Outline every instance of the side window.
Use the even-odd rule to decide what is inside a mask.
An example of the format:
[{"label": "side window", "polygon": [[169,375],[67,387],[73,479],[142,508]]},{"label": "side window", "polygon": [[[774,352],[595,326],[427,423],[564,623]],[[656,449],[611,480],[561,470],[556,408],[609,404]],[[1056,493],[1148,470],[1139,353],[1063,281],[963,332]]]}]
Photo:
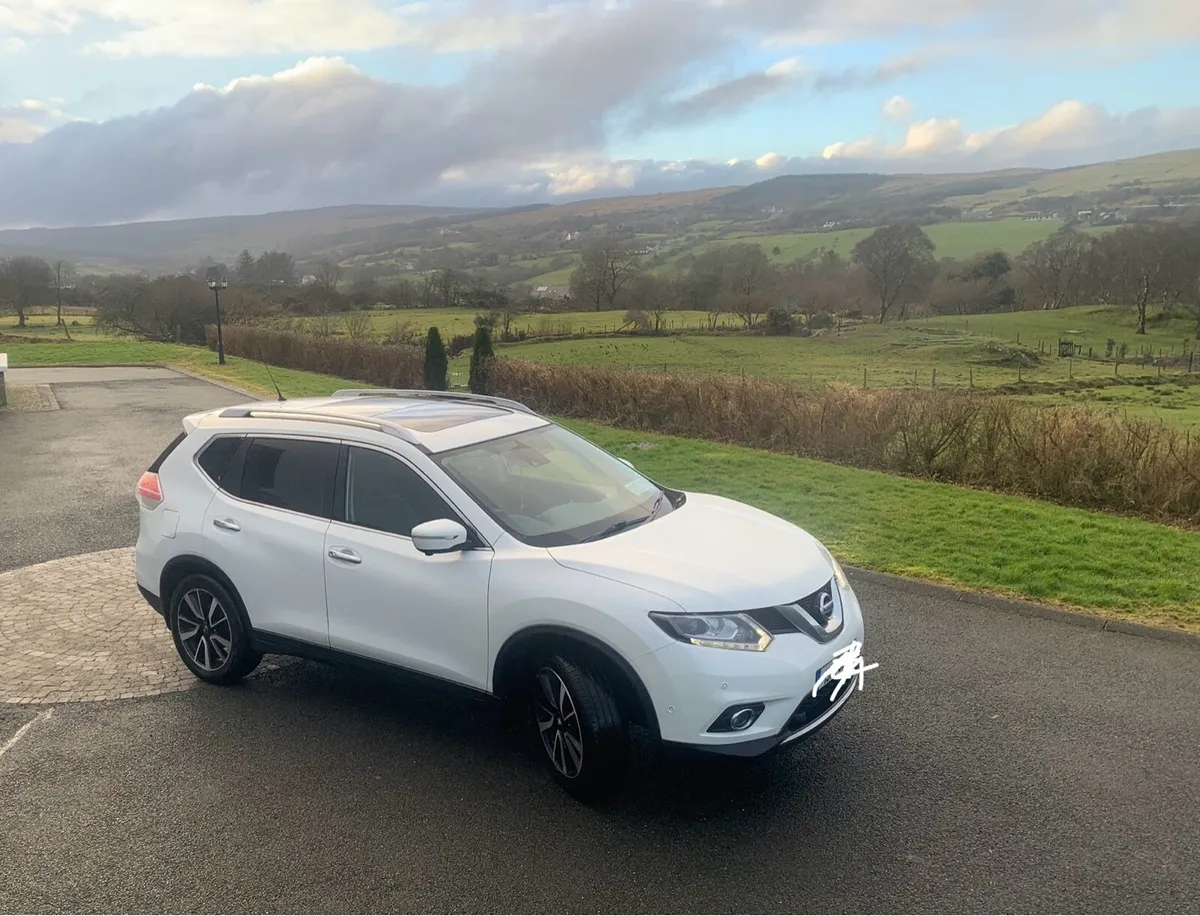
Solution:
[{"label": "side window", "polygon": [[335,443],[295,439],[253,438],[245,454],[240,493],[242,499],[319,517],[332,516],[333,489],[339,446]]},{"label": "side window", "polygon": [[210,441],[202,450],[197,458],[197,462],[203,471],[217,487],[222,486],[223,477],[228,470],[242,440],[239,436],[223,436]]},{"label": "side window", "polygon": [[413,470],[400,460],[375,450],[350,447],[346,479],[345,515],[348,523],[388,533],[409,536],[416,525],[436,519],[457,517],[441,497]]}]

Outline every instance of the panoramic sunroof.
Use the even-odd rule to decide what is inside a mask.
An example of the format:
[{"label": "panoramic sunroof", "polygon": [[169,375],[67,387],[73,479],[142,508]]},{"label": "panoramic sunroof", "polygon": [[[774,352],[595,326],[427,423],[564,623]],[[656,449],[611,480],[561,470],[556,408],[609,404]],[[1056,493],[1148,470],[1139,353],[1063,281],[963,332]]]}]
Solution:
[{"label": "panoramic sunroof", "polygon": [[380,415],[379,419],[388,419],[416,432],[435,432],[472,422],[496,417],[509,412],[502,409],[470,404],[431,403],[401,408]]}]

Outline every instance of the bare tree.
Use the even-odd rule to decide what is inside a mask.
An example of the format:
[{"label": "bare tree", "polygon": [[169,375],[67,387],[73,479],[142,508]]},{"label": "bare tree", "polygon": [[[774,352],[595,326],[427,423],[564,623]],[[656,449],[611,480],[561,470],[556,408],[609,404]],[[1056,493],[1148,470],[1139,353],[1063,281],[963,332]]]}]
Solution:
[{"label": "bare tree", "polygon": [[663,329],[668,311],[679,307],[680,291],[674,279],[650,274],[643,274],[636,279],[629,289],[633,308],[645,312],[650,319],[652,330],[657,333]]},{"label": "bare tree", "polygon": [[76,278],[74,267],[66,260],[58,259],[51,264],[51,284],[55,293],[56,303],[56,326],[66,328],[66,323],[62,314],[64,291],[74,290]]},{"label": "bare tree", "polygon": [[464,285],[464,276],[452,268],[444,268],[436,273],[434,281],[438,303],[446,309],[457,305]]},{"label": "bare tree", "polygon": [[1137,334],[1145,334],[1149,303],[1165,301],[1171,288],[1170,265],[1170,233],[1164,226],[1127,226],[1101,237],[1097,244],[1102,262],[1108,265],[1114,294],[1120,302],[1135,306],[1137,313]]},{"label": "bare tree", "polygon": [[1022,282],[1040,299],[1043,308],[1056,309],[1063,305],[1073,304],[1085,278],[1085,271],[1092,239],[1069,227],[1060,230],[1049,238],[1029,245],[1018,257],[1017,262]]},{"label": "bare tree", "polygon": [[728,311],[735,315],[742,320],[747,330],[753,330],[761,319],[772,306],[772,299],[763,292],[744,293],[740,292],[729,292],[725,296]]},{"label": "bare tree", "polygon": [[38,301],[49,297],[52,285],[50,265],[43,259],[31,256],[15,256],[0,262],[0,297],[7,299],[12,303],[17,313],[19,327],[26,326],[26,311]]},{"label": "bare tree", "polygon": [[337,289],[342,277],[342,269],[339,263],[331,259],[326,258],[321,260],[316,266],[314,275],[316,279],[316,285],[322,295],[324,311],[328,311],[337,295]]},{"label": "bare tree", "polygon": [[745,296],[750,296],[763,290],[777,281],[778,277],[761,246],[757,244],[747,243],[736,243],[726,248],[724,269],[725,275],[725,286],[729,291]]},{"label": "bare tree", "polygon": [[640,273],[640,262],[627,241],[610,237],[588,242],[583,249],[581,263],[570,276],[571,297],[592,304],[597,311],[606,303],[611,308],[620,293],[627,288]]},{"label": "bare tree", "polygon": [[878,301],[880,310],[879,322],[884,322],[894,307],[898,306],[901,319],[905,316],[909,304],[927,289],[937,270],[933,257],[935,245],[919,226],[912,224],[899,224],[880,228],[857,244],[853,251],[853,259],[865,273],[869,288]]}]

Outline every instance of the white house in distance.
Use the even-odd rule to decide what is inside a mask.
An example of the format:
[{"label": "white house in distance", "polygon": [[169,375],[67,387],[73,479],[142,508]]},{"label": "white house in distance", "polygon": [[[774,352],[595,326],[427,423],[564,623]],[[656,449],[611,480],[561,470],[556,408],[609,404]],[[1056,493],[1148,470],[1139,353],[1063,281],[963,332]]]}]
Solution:
[{"label": "white house in distance", "polygon": [[318,282],[316,276],[312,275],[304,275],[300,281],[300,286],[307,286],[312,285]]}]

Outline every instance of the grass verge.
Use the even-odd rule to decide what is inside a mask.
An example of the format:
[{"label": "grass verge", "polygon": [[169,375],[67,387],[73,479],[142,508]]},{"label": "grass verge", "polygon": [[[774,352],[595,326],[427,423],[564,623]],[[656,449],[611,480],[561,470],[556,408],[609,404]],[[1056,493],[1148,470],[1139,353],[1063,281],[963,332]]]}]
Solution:
[{"label": "grass verge", "polygon": [[[667,485],[719,494],[751,504],[804,526],[850,564],[976,590],[1085,609],[1105,616],[1200,632],[1200,534],[1140,520],[1066,508],[1042,502],[838,466],[756,450],[677,437],[625,431],[577,420],[563,424],[632,462],[645,473]],[[221,368],[210,350],[169,345],[108,341],[92,345],[16,344],[7,347],[13,368],[69,362],[124,364],[146,362],[169,364],[266,395],[275,394],[265,366],[233,357]],[[286,396],[320,395],[355,382],[300,371],[271,369]]]}]

